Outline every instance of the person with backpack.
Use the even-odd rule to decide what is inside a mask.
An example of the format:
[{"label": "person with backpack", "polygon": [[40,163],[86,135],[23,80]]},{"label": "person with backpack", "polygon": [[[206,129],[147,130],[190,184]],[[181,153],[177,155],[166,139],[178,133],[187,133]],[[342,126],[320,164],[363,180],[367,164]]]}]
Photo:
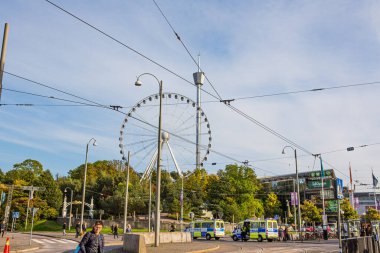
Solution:
[{"label": "person with backpack", "polygon": [[102,233],[101,235],[101,231],[103,227],[103,225],[102,221],[96,221],[91,231],[86,233],[83,237],[79,245],[81,252],[82,253],[104,253],[104,237]]}]

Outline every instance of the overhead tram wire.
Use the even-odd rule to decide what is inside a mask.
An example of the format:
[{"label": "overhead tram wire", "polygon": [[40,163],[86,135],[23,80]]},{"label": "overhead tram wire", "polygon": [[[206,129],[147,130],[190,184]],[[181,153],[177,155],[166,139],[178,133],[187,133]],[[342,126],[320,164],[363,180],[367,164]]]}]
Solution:
[{"label": "overhead tram wire", "polygon": [[[185,78],[176,73],[168,68],[148,57],[136,50],[110,35],[82,19],[68,11],[54,3],[48,0],[44,0],[47,2],[57,8],[76,19],[102,34],[107,37],[121,45],[125,47],[149,61],[160,67],[165,70],[181,79],[187,83],[193,85],[191,86],[196,86],[195,84],[189,81]],[[236,112],[240,112],[239,114],[243,115],[246,113],[244,113],[238,109],[232,106],[229,107],[234,110]],[[209,92],[201,88],[202,91],[215,98],[217,99],[219,98]],[[273,135],[275,131],[266,126],[260,123],[262,128],[272,130],[270,131]],[[298,145],[295,146],[304,151],[307,150]],[[295,143],[293,144],[289,142],[288,141],[289,144],[294,145]],[[307,151],[307,153],[312,154],[311,152]],[[258,123],[252,122],[256,124]]]},{"label": "overhead tram wire", "polygon": [[[272,129],[245,113],[239,109],[231,105],[230,106],[230,101],[234,101],[234,99],[232,99],[225,102],[224,103],[225,105],[240,115],[254,123],[270,133],[299,149],[310,155],[311,155],[315,156],[316,155],[306,149],[299,145]],[[161,9],[158,5],[155,0],[153,0],[153,1],[172,30],[176,36],[177,39],[179,40],[190,57],[200,70],[200,66],[189,51],[187,47],[184,43],[180,38],[180,37],[168,20]],[[212,84],[207,77],[207,75],[205,75],[206,79],[212,87],[217,94],[221,102],[223,102],[223,100]],[[325,161],[323,161],[331,166],[333,166]],[[343,173],[341,171],[341,173],[347,177],[348,176]],[[315,91],[319,90],[321,89],[315,89]]]},{"label": "overhead tram wire", "polygon": [[[266,126],[260,122],[249,116],[235,107],[230,105],[229,103],[225,103],[229,108],[246,118],[254,123],[259,126],[292,145],[311,155],[313,154],[313,153],[309,151],[288,139],[270,128]],[[153,0],[153,1],[168,24],[172,30],[176,37],[181,43],[188,54],[193,61],[197,66],[200,70],[200,66],[189,51],[187,47],[184,42],[180,39],[180,37],[171,24],[161,9],[158,5],[155,0]],[[212,82],[209,82],[210,84],[218,95],[219,99],[222,100],[221,96],[219,94],[211,83]],[[205,74],[206,78],[208,77]]]},{"label": "overhead tram wire", "polygon": [[3,86],[3,90],[4,90],[17,93],[29,95],[46,98],[56,100],[67,102],[69,102],[84,106],[97,106],[97,105],[85,103],[77,101],[66,99],[56,97],[52,96],[43,95],[29,92],[16,90],[12,89],[4,88]]},{"label": "overhead tram wire", "polygon": [[[178,40],[179,40],[186,51],[198,68],[199,69],[203,72],[203,71],[199,65],[199,64],[195,59],[190,52],[188,48],[185,44],[181,39],[180,37],[163,12],[155,0],[153,0],[154,3],[160,12],[162,16],[163,16],[167,23],[170,27]],[[220,101],[222,98],[218,92],[208,78],[206,74],[204,76],[214,91],[217,95]]]},{"label": "overhead tram wire", "polygon": [[342,85],[329,87],[323,87],[310,89],[302,90],[295,91],[283,92],[268,94],[252,96],[241,97],[233,98],[234,101],[239,100],[253,99],[257,98],[268,97],[284,95],[294,94],[310,92],[314,92],[328,90],[336,89],[349,88],[361,86],[374,85],[379,85],[380,83],[380,81],[377,81],[373,82],[369,82],[346,85]]},{"label": "overhead tram wire", "polygon": [[49,85],[38,82],[22,76],[5,71],[4,72],[4,73],[26,81],[32,83],[36,84],[37,85],[42,86],[49,89],[65,94],[82,100],[92,103],[99,106],[104,106],[98,103],[87,99],[73,94],[59,89],[53,87]]},{"label": "overhead tram wire", "polygon": [[[238,97],[230,99],[228,100],[236,101],[241,100],[252,99],[275,96],[286,95],[304,93],[311,92],[327,90],[334,89],[348,88],[362,86],[371,85],[375,85],[380,84],[380,80],[379,82],[375,81],[377,82],[371,82],[361,83],[346,85],[334,86],[330,87],[316,88],[303,90],[293,91],[274,93],[259,95],[243,97]],[[22,76],[18,74],[11,73],[6,71],[2,71],[6,74],[25,80],[45,87],[51,89],[61,92],[68,95],[73,95],[69,93],[68,93],[52,87],[48,85],[39,83],[28,78]],[[220,103],[221,101],[220,99],[216,99],[214,100],[210,100],[202,101],[203,105],[205,103]],[[124,108],[130,108],[133,106],[121,106]],[[81,99],[86,100],[78,96],[73,96]],[[146,105],[149,106],[159,106],[157,105]],[[90,101],[88,102],[92,102],[94,101]]]},{"label": "overhead tram wire", "polygon": [[[80,106],[80,105],[85,106],[91,106],[106,109],[112,110],[120,113],[124,115],[129,114],[122,111],[114,109],[110,106],[103,105],[99,103],[73,94],[53,87],[21,76],[12,74],[13,75],[26,81],[34,83],[53,90],[87,101],[90,101],[94,104],[89,104],[81,102],[65,99],[59,98],[52,96],[41,95],[34,93],[15,90],[4,88],[2,89],[6,90],[19,93],[50,99],[76,103]],[[242,164],[242,162],[237,159],[212,149],[209,151],[229,159],[235,162]],[[145,121],[135,117],[131,115],[130,117],[142,123],[150,126],[157,129],[157,126]],[[184,141],[195,145],[195,143],[185,138],[171,132],[167,130],[167,132],[176,137]],[[251,168],[256,169],[273,174],[273,172],[261,168],[256,166],[251,166]],[[201,145],[201,148],[207,148],[206,145]]]},{"label": "overhead tram wire", "polygon": [[[98,28],[81,18],[68,11],[62,7],[54,3],[49,0],[44,0],[53,6],[64,12],[74,18],[93,29],[102,34],[110,39],[126,48],[135,53],[154,64],[170,73],[189,84],[196,87],[196,85],[185,78],[159,63],[133,48],[122,42],[109,34]],[[218,97],[217,97],[211,93],[201,88],[201,90],[212,97],[216,99],[218,99]]]}]

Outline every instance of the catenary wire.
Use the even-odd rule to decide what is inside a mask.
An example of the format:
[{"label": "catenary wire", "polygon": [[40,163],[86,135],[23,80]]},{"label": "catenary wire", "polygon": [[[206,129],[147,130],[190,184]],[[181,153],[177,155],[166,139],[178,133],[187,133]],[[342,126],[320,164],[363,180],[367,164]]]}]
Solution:
[{"label": "catenary wire", "polygon": [[67,99],[60,98],[52,96],[43,95],[29,92],[17,90],[5,88],[3,86],[3,90],[4,90],[17,93],[29,95],[40,97],[57,100],[62,101],[69,102],[85,106],[96,106],[96,105],[84,103],[83,102],[75,101]]},{"label": "catenary wire", "polygon": [[321,91],[335,89],[349,88],[361,86],[374,85],[379,85],[380,83],[380,81],[374,81],[376,82],[371,82],[359,83],[355,84],[343,85],[328,87],[323,87],[310,89],[294,91],[283,92],[268,94],[252,96],[241,97],[233,98],[234,101],[239,100],[252,99],[266,97],[276,96],[285,95],[302,93],[311,92]]},{"label": "catenary wire", "polygon": [[[194,86],[196,86],[195,84],[189,81],[185,78],[175,72],[152,59],[142,53],[131,47],[114,37],[102,30],[98,28],[81,18],[68,11],[62,7],[48,0],[45,0],[45,1],[69,15],[86,25],[97,31],[117,43],[123,46],[147,60],[170,73],[188,83]],[[201,89],[202,91],[215,98],[218,99],[215,95],[203,89]]]},{"label": "catenary wire", "polygon": [[[250,116],[239,109],[235,107],[230,105],[230,103],[225,103],[228,107],[234,111],[262,128],[288,143],[307,153],[311,155],[316,155],[311,152],[282,135]],[[168,20],[156,2],[153,0],[155,4],[161,13],[172,30],[175,34],[177,38],[182,44],[186,51],[194,62],[198,67],[200,69],[199,65],[189,51],[187,47],[184,43],[180,38],[178,34]],[[205,76],[206,78],[217,94],[219,95],[215,89],[211,83],[208,79],[206,75]],[[325,161],[323,161],[327,164],[333,167],[336,167]],[[348,176],[337,169],[336,170],[338,171],[347,177]],[[219,96],[219,98],[222,102],[222,98]]]},{"label": "catenary wire", "polygon": [[[166,21],[168,25],[169,25],[176,37],[180,42],[186,51],[198,68],[200,70],[203,72],[199,64],[195,59],[190,52],[188,48],[185,44],[181,39],[181,38],[175,30],[159,6],[155,0],[153,0],[154,3]],[[206,74],[204,74],[205,77],[208,82],[214,91],[217,95],[220,101],[222,98],[218,92],[208,78]]]},{"label": "catenary wire", "polygon": [[[48,0],[44,0],[64,12],[97,31],[121,45],[125,47],[151,62],[167,71],[188,83],[194,86],[197,86],[178,74],[159,63],[141,53],[112,36],[101,30],[75,15],[54,3]],[[227,105],[236,112],[262,128],[266,130],[290,144],[311,155],[315,155],[313,153],[293,142],[266,126],[249,116],[237,108],[226,104]],[[203,89],[200,89],[204,92],[215,98],[216,96]],[[348,175],[343,174],[346,176]]]},{"label": "catenary wire", "polygon": [[[22,77],[18,75],[13,75],[15,76],[29,82],[32,82],[36,84],[41,85],[50,89],[52,89],[59,92],[82,99],[86,101],[90,101],[94,104],[88,104],[81,102],[64,99],[51,96],[42,95],[34,93],[15,90],[11,89],[3,88],[5,90],[24,94],[51,99],[69,102],[76,103],[80,105],[87,106],[98,107],[111,110],[127,115],[128,114],[119,110],[116,110],[111,107],[103,105],[92,100],[91,100],[77,96],[68,92],[62,91],[53,87],[31,80],[32,79]],[[213,149],[209,149],[211,150],[209,151],[219,155],[238,163],[242,163],[242,162],[230,156],[224,154]],[[186,142],[193,144],[195,144],[195,143],[185,138],[173,133],[167,131],[167,132],[176,137]],[[129,116],[134,119],[148,125],[154,128],[158,127],[154,125],[133,116]],[[256,166],[251,166],[251,168],[256,169],[273,174],[273,172],[261,168]],[[207,148],[206,145],[200,145],[202,149],[203,148]]]},{"label": "catenary wire", "polygon": [[[134,49],[117,39],[103,31],[98,28],[68,11],[54,3],[48,0],[44,0],[47,2],[52,5],[71,16],[95,30],[101,33],[107,37],[120,44],[132,51],[160,67],[164,69],[193,86],[197,86],[178,74],[148,57]],[[282,136],[282,138],[280,136],[282,135],[280,135],[273,130],[266,126],[256,120],[252,120],[252,116],[250,121],[256,124],[259,123],[258,125],[266,130],[279,137],[284,140],[288,140],[288,139]],[[230,105],[228,106],[233,109],[235,112],[239,112],[240,115],[247,115],[238,109]],[[218,99],[216,96],[202,89],[202,91],[206,92],[206,93],[215,98]],[[297,144],[295,146],[299,148],[301,150],[306,150]],[[289,140],[291,142],[285,141],[292,145],[296,144]],[[313,154],[309,151],[305,152],[311,154]]]}]

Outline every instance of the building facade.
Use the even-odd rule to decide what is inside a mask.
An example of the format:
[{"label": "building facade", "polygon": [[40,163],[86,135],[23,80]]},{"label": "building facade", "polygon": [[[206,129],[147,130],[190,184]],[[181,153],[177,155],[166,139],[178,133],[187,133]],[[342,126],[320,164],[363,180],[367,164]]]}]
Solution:
[{"label": "building facade", "polygon": [[[296,192],[297,187],[296,182],[296,174],[289,174],[278,176],[261,178],[259,179],[263,185],[263,192],[265,193],[273,192],[277,194],[279,200],[281,201],[283,210],[289,210],[279,215],[284,218],[286,217],[288,212],[293,212],[294,209],[291,205],[291,192]],[[300,195],[301,205],[304,200],[311,200],[315,202],[318,207],[322,208],[322,185],[321,172],[319,169],[318,171],[302,172],[298,174],[299,181]],[[336,176],[333,169],[324,170],[323,186],[325,205],[325,211],[328,218],[328,222],[336,222],[338,208],[336,196]]]}]

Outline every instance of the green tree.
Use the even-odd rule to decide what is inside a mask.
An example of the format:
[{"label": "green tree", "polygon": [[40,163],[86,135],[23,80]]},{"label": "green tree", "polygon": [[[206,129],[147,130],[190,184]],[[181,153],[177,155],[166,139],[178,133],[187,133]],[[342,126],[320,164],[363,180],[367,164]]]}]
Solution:
[{"label": "green tree", "polygon": [[[44,170],[43,166],[39,161],[28,159],[20,163],[15,164],[12,169],[6,173],[4,181],[8,184],[12,184],[18,186],[36,186],[45,187],[45,191],[38,191],[34,192],[33,197],[30,201],[30,207],[34,206],[40,208],[39,212],[37,213],[36,220],[40,217],[49,218],[54,218],[58,216],[58,211],[62,202],[62,193],[59,188],[58,184],[54,179],[50,171],[48,170]],[[29,194],[27,191],[21,191],[16,189],[13,193],[12,208],[21,212],[21,222],[25,221],[27,205]]]},{"label": "green tree", "polygon": [[279,215],[282,214],[281,206],[281,202],[279,201],[277,195],[273,192],[269,192],[271,193],[268,193],[266,198],[264,201],[264,206],[266,217],[271,217],[273,218],[275,214]]},{"label": "green tree", "polygon": [[322,214],[322,209],[318,208],[315,204],[315,203],[311,201],[305,200],[303,204],[300,208],[301,208],[302,219],[308,223],[319,222],[323,221],[322,220],[322,217],[321,212]]},{"label": "green tree", "polygon": [[209,178],[207,194],[207,203],[208,209],[213,211],[215,213],[223,212],[223,219],[231,221],[234,217],[234,220],[241,220],[253,217],[261,217],[264,213],[263,205],[261,200],[255,197],[261,185],[253,169],[245,166],[240,166],[236,165],[227,165],[224,170],[219,170],[216,176]]},{"label": "green tree", "polygon": [[380,216],[379,212],[376,209],[369,207],[365,215],[365,219],[368,220],[380,220]]},{"label": "green tree", "polygon": [[344,211],[343,218],[344,216],[344,220],[358,219],[359,217],[358,213],[351,205],[349,199],[346,198],[341,201],[340,206],[341,210]]}]

